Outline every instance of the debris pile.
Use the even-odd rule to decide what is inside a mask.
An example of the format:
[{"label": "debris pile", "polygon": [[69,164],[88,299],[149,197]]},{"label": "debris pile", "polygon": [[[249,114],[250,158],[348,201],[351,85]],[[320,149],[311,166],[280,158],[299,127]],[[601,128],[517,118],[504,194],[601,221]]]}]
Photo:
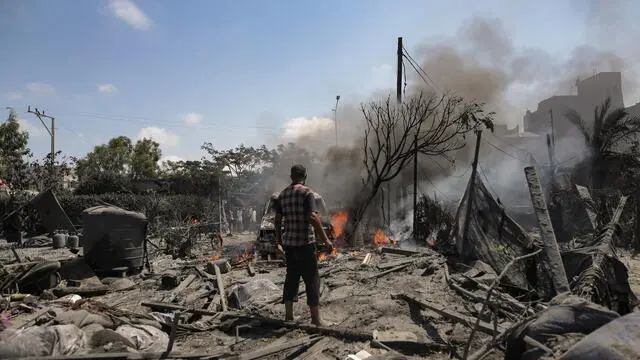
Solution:
[{"label": "debris pile", "polygon": [[[237,234],[222,240],[219,224],[191,223],[168,227],[163,234],[148,234],[146,216],[107,205],[85,210],[82,230],[66,223],[63,209],[41,213],[56,213],[56,220],[47,220],[49,235],[2,244],[0,274],[0,357],[61,357],[73,355],[75,359],[113,358],[322,359],[391,359],[418,358],[441,359],[628,359],[640,356],[638,343],[628,340],[640,335],[640,318],[633,310],[639,303],[628,281],[628,270],[616,246],[627,197],[620,197],[617,208],[604,224],[588,201],[569,201],[584,218],[580,229],[571,229],[568,242],[558,238],[535,168],[524,169],[540,231],[527,233],[493,197],[480,178],[472,175],[448,233],[438,230],[424,239],[425,246],[407,250],[402,241],[380,229],[364,235],[369,241],[363,248],[319,247],[317,256],[321,280],[321,315],[333,326],[312,326],[304,300],[294,304],[295,322],[284,321],[284,308],[281,302],[286,262],[271,252],[271,211],[268,206],[258,234]],[[329,217],[327,226],[337,243],[343,237],[349,214],[341,210]],[[78,234],[78,244],[67,234],[67,248],[56,245],[52,235],[58,230],[70,230]],[[588,199],[589,189],[577,187],[574,199]],[[55,195],[48,193],[40,197],[55,205]],[[300,283],[299,295],[304,299],[305,287]]]}]

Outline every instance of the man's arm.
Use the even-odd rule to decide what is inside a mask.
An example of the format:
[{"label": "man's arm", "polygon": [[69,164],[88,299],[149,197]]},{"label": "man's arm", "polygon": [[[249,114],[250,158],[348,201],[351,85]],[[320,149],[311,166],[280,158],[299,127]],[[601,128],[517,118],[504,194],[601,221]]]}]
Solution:
[{"label": "man's arm", "polygon": [[276,245],[281,247],[282,243],[282,208],[281,210],[279,199],[276,199],[274,205],[275,213],[276,213],[274,221],[275,231]]},{"label": "man's arm", "polygon": [[312,212],[310,217],[312,226],[313,226],[316,235],[320,235],[324,243],[325,243],[329,246],[333,247],[333,244],[329,239],[325,231],[324,230],[321,218],[318,212],[314,211],[315,212]]},{"label": "man's arm", "polygon": [[332,242],[329,239],[323,227],[322,220],[315,203],[315,199],[312,192],[310,192],[307,197],[308,211],[309,211],[311,224],[313,227],[316,235],[320,236],[323,242],[330,246],[333,246]]}]

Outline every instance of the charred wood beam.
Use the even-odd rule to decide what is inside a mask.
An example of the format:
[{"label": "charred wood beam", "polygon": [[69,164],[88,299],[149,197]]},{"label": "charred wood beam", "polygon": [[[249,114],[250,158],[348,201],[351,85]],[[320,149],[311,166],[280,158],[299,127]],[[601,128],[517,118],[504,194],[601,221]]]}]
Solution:
[{"label": "charred wood beam", "polygon": [[529,166],[524,169],[526,180],[528,185],[533,206],[537,219],[541,234],[544,258],[547,264],[556,294],[570,292],[569,284],[556,239],[554,231],[542,188],[535,167]]},{"label": "charred wood beam", "polygon": [[168,303],[160,303],[142,302],[141,305],[156,310],[164,310],[181,311],[196,314],[214,316],[218,315],[222,317],[242,318],[252,320],[257,320],[266,325],[285,328],[302,330],[310,334],[320,334],[333,337],[357,341],[369,341],[373,339],[373,333],[337,327],[332,327],[318,326],[285,321],[252,314],[244,314],[230,311],[228,312],[218,313],[200,309],[190,308]]},{"label": "charred wood beam", "polygon": [[603,268],[608,257],[617,257],[613,244],[613,239],[615,231],[629,196],[622,196],[615,211],[609,223],[604,230],[599,234],[595,244],[597,251],[593,259],[591,268],[582,272],[591,272],[593,276],[580,276],[584,280],[577,286],[581,289],[580,293],[584,295],[589,295],[589,301],[596,300],[592,298],[596,289],[596,281],[606,282],[607,273]]},{"label": "charred wood beam", "polygon": [[595,208],[595,203],[590,193],[588,188],[579,185],[575,185],[578,196],[583,203],[584,207],[593,230],[597,229],[597,214]]}]

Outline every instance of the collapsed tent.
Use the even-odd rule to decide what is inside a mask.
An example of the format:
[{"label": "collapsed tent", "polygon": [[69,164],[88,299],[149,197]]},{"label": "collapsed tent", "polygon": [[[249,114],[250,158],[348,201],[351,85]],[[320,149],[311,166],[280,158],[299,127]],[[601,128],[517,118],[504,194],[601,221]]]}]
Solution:
[{"label": "collapsed tent", "polygon": [[[498,273],[502,272],[507,264],[512,260],[536,250],[533,239],[527,235],[522,227],[506,214],[504,206],[492,196],[480,178],[472,176],[457,209],[451,236],[451,240],[455,243],[458,254],[466,261],[480,260],[488,264]],[[539,287],[537,279],[544,279],[543,272],[536,267],[536,257],[528,261],[523,261],[512,264],[503,281],[505,285],[515,287],[525,291],[537,291]]]}]

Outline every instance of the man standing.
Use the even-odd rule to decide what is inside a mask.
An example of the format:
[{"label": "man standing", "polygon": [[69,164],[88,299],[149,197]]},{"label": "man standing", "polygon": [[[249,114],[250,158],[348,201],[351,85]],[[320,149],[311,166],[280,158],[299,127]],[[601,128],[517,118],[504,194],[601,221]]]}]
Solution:
[{"label": "man standing", "polygon": [[[317,260],[315,235],[317,234],[328,246],[333,246],[323,229],[320,216],[315,207],[314,195],[311,189],[305,185],[306,177],[306,169],[301,165],[293,165],[290,175],[292,183],[281,192],[275,202],[276,215],[275,220],[276,244],[279,253],[284,253],[286,261],[286,275],[283,294],[283,301],[285,305],[285,321],[293,321],[293,303],[297,301],[297,297],[300,277],[302,277],[305,284],[307,303],[310,309],[312,323],[317,326],[323,325],[319,314],[320,280]],[[282,223],[284,219],[284,232],[282,232]]]},{"label": "man standing", "polygon": [[238,227],[238,233],[242,233],[244,232],[244,228],[243,217],[242,208],[238,207],[236,212],[236,216]]},{"label": "man standing", "polygon": [[250,216],[251,222],[251,231],[257,231],[257,214],[255,208],[251,208],[251,212]]}]

